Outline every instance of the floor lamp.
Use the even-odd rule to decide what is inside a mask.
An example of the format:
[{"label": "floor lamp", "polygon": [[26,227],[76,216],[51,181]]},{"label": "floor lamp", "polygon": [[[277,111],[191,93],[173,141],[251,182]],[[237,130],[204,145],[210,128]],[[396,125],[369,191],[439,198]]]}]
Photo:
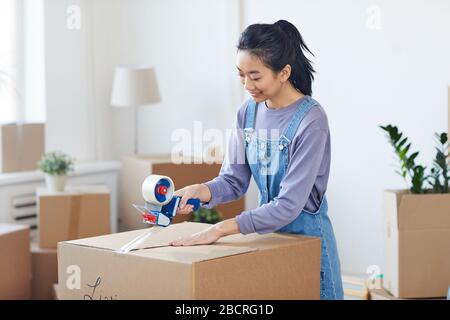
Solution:
[{"label": "floor lamp", "polygon": [[161,101],[160,97],[154,69],[150,67],[142,66],[117,66],[115,70],[111,99],[111,105],[115,107],[132,107],[134,110],[134,150],[135,154],[139,154],[138,145],[138,107],[144,105],[157,103]]}]

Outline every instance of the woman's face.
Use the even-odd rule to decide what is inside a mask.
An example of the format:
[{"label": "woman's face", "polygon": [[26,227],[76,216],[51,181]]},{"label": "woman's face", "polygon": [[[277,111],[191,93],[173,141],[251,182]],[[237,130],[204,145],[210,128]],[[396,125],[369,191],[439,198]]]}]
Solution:
[{"label": "woman's face", "polygon": [[286,78],[285,70],[282,70],[277,76],[271,69],[264,65],[258,57],[245,50],[239,50],[237,56],[237,67],[240,80],[244,87],[250,94],[257,103],[270,99],[276,95],[280,90],[282,85],[289,77]]}]

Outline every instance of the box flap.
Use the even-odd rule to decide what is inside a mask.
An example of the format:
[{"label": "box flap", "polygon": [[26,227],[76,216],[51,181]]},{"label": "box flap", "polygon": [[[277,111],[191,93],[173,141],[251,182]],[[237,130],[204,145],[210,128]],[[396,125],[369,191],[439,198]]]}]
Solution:
[{"label": "box flap", "polygon": [[17,224],[2,224],[4,223],[0,224],[0,235],[7,234],[23,230],[29,229],[29,227],[25,225]]},{"label": "box flap", "polygon": [[[194,223],[185,222],[183,223],[169,225],[168,227],[160,229],[150,236],[143,242],[135,248],[135,250],[149,248],[168,246],[170,241],[174,240],[180,237],[184,237],[203,230],[211,226],[210,224]],[[107,235],[70,241],[64,242],[67,243],[77,245],[86,246],[110,250],[117,250],[144,233],[150,232],[152,228],[142,229],[133,231]]]},{"label": "box flap", "polygon": [[237,234],[224,237],[218,240],[216,244],[231,246],[240,246],[238,247],[247,246],[261,250],[265,250],[277,247],[294,245],[300,242],[315,241],[319,241],[319,239],[315,237],[310,237],[301,235],[287,234],[276,233],[264,234],[258,234],[255,233],[246,235]]},{"label": "box flap", "polygon": [[[238,234],[224,237],[214,244],[184,247],[173,247],[168,245],[170,241],[201,231],[212,225],[200,223],[182,222],[184,223],[172,224],[165,228],[159,228],[155,229],[155,233],[151,235],[141,243],[133,250],[128,253],[132,255],[184,263],[191,263],[203,261],[260,250],[268,250],[277,247],[296,245],[300,242],[321,241],[317,238],[311,237],[277,234],[268,234],[264,235],[256,234],[245,235]],[[137,237],[145,233],[151,232],[153,228],[148,228],[134,231],[63,242],[72,245],[86,246],[95,248],[116,251]]]},{"label": "box flap", "polygon": [[163,260],[190,264],[191,263],[199,262],[209,260],[256,251],[256,248],[226,246],[215,244],[210,245],[204,245],[184,247],[176,247],[170,246],[147,249],[140,250],[131,252],[132,255],[135,255]]},{"label": "box flap", "polygon": [[[227,246],[218,244],[182,247],[177,247],[169,246],[169,242],[178,238],[186,236],[205,229],[212,225],[207,224],[183,222],[185,223],[174,224],[164,228],[156,228],[155,233],[150,236],[133,250],[128,254],[139,256],[169,261],[185,263],[192,263],[245,253],[257,250],[256,248],[252,248],[245,246]],[[65,243],[109,250],[117,250],[144,233],[151,232],[153,228],[148,228],[139,230],[84,239],[69,241]]]}]

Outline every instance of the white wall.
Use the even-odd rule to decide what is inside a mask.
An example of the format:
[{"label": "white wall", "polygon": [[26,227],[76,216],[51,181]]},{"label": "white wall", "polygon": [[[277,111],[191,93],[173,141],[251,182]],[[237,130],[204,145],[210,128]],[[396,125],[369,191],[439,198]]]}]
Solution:
[{"label": "white wall", "polygon": [[[328,191],[330,215],[333,220],[344,272],[364,273],[368,265],[377,264],[383,267],[381,199],[382,189],[404,187],[403,181],[395,174],[391,165],[398,164],[378,124],[392,123],[404,130],[413,142],[413,148],[422,151],[418,159],[430,165],[433,154],[433,132],[447,130],[447,87],[450,83],[449,2],[444,0],[427,1],[353,1],[245,0],[240,12],[238,0],[209,1],[205,0],[187,1],[102,0],[78,1],[88,12],[88,28],[76,33],[65,30],[61,15],[69,1],[46,0],[47,25],[46,34],[47,64],[48,120],[50,146],[63,146],[70,152],[84,158],[115,158],[132,151],[133,120],[131,110],[113,110],[108,106],[114,65],[125,63],[147,63],[156,67],[162,100],[160,104],[139,108],[140,152],[169,152],[174,143],[170,141],[170,133],[178,127],[192,129],[194,120],[202,120],[205,127],[229,128],[233,124],[235,111],[243,98],[234,69],[235,47],[240,27],[259,22],[273,22],[282,18],[295,23],[315,56],[316,77],[313,96],[323,105],[329,117],[332,141],[332,165]],[[368,7],[374,4],[379,6],[381,17],[381,30],[367,29]],[[254,192],[249,202],[255,204]],[[94,117],[88,108],[95,108]]]},{"label": "white wall", "polygon": [[[162,101],[158,104],[139,107],[139,149],[141,153],[168,152],[173,144],[171,140],[171,131],[181,127],[192,129],[193,121],[202,120],[206,128],[227,128],[233,120],[234,112],[240,100],[239,92],[236,88],[234,68],[235,42],[239,33],[237,18],[238,8],[237,1],[222,0],[218,1],[197,0],[185,1],[174,0],[166,1],[147,1],[143,0],[127,1],[96,0],[93,4],[95,15],[95,69],[98,98],[97,103],[109,109],[109,97],[114,67],[118,64],[147,64],[155,67]],[[113,134],[114,156],[133,152],[133,123],[132,110],[112,109],[112,119],[115,130]]]},{"label": "white wall", "polygon": [[[95,119],[91,112],[94,107],[94,94],[93,79],[91,27],[87,9],[90,4],[89,0],[46,0],[44,4],[45,30],[45,44],[46,100],[47,104],[46,117],[46,150],[61,150],[75,157],[79,161],[95,159]],[[78,5],[82,11],[81,28],[77,30],[67,28],[67,8],[72,5]]]},{"label": "white wall", "polygon": [[44,0],[23,0],[23,13],[24,11],[23,25],[24,53],[23,60],[25,79],[23,86],[24,92],[24,111],[23,117],[25,122],[44,122],[46,117],[46,104],[45,73],[44,24]]}]

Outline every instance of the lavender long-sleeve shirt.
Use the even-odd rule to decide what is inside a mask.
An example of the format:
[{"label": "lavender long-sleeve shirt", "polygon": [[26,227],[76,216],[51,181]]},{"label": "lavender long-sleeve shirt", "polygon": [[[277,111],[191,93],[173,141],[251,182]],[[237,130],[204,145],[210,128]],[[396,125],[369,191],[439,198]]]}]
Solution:
[{"label": "lavender long-sleeve shirt", "polygon": [[[235,218],[241,233],[269,233],[277,230],[293,221],[300,213],[304,209],[311,212],[317,211],[327,187],[330,167],[330,135],[327,117],[322,107],[317,103],[307,114],[301,122],[289,148],[289,165],[280,186],[280,192],[272,201],[257,208],[243,212]],[[212,196],[210,202],[204,206],[210,208],[218,204],[232,201],[241,198],[247,190],[251,179],[251,171],[247,162],[238,160],[245,157],[244,137],[240,133],[244,127],[245,114],[249,100],[238,109],[236,124],[237,132],[230,138],[225,158],[218,177],[206,183],[210,190]],[[255,125],[255,130],[265,129],[269,132],[267,136],[274,139],[271,129],[279,129],[279,135],[283,134],[298,108],[301,99],[284,108],[276,109],[269,109],[264,102],[258,103]]]}]

